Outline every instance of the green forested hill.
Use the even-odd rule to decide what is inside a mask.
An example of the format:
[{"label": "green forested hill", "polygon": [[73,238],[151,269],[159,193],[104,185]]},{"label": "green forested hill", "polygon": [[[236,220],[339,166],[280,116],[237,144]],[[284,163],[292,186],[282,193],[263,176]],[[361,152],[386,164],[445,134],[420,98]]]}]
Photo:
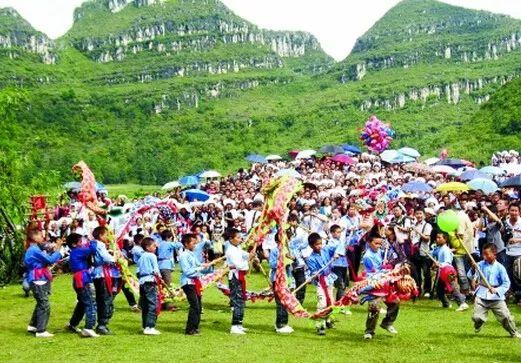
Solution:
[{"label": "green forested hill", "polygon": [[491,104],[500,105],[502,98],[514,93],[509,89],[521,71],[521,21],[507,17],[455,7],[431,0],[406,0],[396,6],[359,39],[352,52],[344,61],[335,64],[322,50],[314,37],[306,33],[263,30],[237,16],[217,0],[93,0],[76,9],[74,25],[64,37],[54,41],[35,31],[12,10],[0,11],[0,65],[5,71],[0,76],[0,86],[24,90],[24,103],[1,128],[10,127],[9,145],[30,162],[23,168],[27,176],[52,170],[66,176],[71,165],[81,159],[89,163],[100,180],[109,183],[124,182],[161,183],[208,167],[228,171],[245,164],[243,157],[251,152],[282,153],[291,148],[317,148],[326,143],[356,141],[359,128],[372,112],[391,122],[397,133],[396,146],[410,145],[432,154],[446,147],[454,155],[483,161],[499,148],[521,148],[521,139],[508,130],[516,130],[515,107],[499,121],[506,124],[513,121],[514,129],[493,127],[491,116],[502,117],[490,110]]}]

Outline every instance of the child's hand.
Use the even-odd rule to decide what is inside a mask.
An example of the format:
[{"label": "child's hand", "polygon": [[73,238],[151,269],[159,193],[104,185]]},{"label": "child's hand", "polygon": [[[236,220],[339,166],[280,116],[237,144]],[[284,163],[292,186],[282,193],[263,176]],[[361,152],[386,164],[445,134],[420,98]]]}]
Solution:
[{"label": "child's hand", "polygon": [[489,290],[490,293],[493,294],[497,294],[497,290],[493,287],[490,287]]}]

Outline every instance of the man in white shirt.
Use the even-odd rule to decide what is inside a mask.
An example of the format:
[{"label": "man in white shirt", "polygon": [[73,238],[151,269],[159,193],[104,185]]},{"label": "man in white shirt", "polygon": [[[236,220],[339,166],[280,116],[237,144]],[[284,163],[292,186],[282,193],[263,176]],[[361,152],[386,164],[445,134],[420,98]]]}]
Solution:
[{"label": "man in white shirt", "polygon": [[504,234],[507,250],[506,252],[507,256],[507,271],[511,281],[511,290],[514,294],[515,302],[519,305],[521,305],[521,285],[514,275],[514,264],[517,259],[521,257],[521,225],[520,208],[519,204],[511,203],[508,208],[508,216],[504,223],[503,236]]},{"label": "man in white shirt", "polygon": [[[432,285],[431,270],[431,261],[429,257],[431,240],[430,240],[432,229],[431,224],[425,221],[425,215],[423,209],[415,209],[415,220],[411,230],[410,236],[413,249],[416,252],[412,258],[416,268],[416,281],[418,288],[424,292],[424,296],[428,298],[431,294]],[[424,285],[422,290],[422,280]]]}]

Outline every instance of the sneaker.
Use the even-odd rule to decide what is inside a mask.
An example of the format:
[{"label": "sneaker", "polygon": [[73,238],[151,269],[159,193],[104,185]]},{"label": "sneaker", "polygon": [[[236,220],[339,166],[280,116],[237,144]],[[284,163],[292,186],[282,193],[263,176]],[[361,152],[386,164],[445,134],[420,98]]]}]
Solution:
[{"label": "sneaker", "polygon": [[479,324],[479,325],[475,323],[474,326],[474,330],[476,334],[480,332],[482,328],[482,324]]},{"label": "sneaker", "polygon": [[197,330],[193,330],[195,331],[186,332],[185,335],[194,336],[199,336],[201,335],[199,331]]},{"label": "sneaker", "polygon": [[247,333],[242,329],[241,330],[241,326],[237,325],[232,325],[230,330],[230,334],[243,335]]},{"label": "sneaker", "polygon": [[447,304],[449,305],[442,305],[443,308],[447,308],[448,309],[452,308],[452,304]]},{"label": "sneaker", "polygon": [[143,330],[144,335],[160,335],[161,333],[157,329],[148,327]]},{"label": "sneaker", "polygon": [[281,334],[292,334],[294,330],[289,326],[287,325],[280,328],[276,329],[276,333]]},{"label": "sneaker", "polygon": [[330,329],[334,328],[334,323],[332,321],[328,320],[327,322],[326,320],[326,328]]},{"label": "sneaker", "polygon": [[367,334],[364,334],[363,339],[366,340],[371,340],[373,337],[373,335],[369,333],[365,333]]},{"label": "sneaker", "polygon": [[466,303],[462,303],[456,310],[456,311],[461,312],[466,310],[469,309],[469,305]]},{"label": "sneaker", "polygon": [[112,335],[112,332],[105,326],[98,326],[96,329],[96,333],[100,335]]},{"label": "sneaker", "polygon": [[33,326],[29,325],[28,327],[27,325],[27,332],[31,333],[35,333],[37,332],[37,328]]},{"label": "sneaker", "polygon": [[81,333],[81,330],[78,328],[69,324],[68,323],[65,327],[66,330],[72,333],[78,334]]},{"label": "sneaker", "polygon": [[430,298],[431,296],[431,294],[427,292],[427,293],[424,294],[425,299],[426,298]]},{"label": "sneaker", "polygon": [[386,327],[385,326],[381,326],[383,329],[388,331],[389,333],[394,334],[398,334],[398,332],[394,326],[391,325]]},{"label": "sneaker", "polygon": [[249,330],[249,329],[244,327],[241,325],[239,325],[239,328],[245,332],[248,332]]},{"label": "sneaker", "polygon": [[89,337],[96,338],[100,336],[92,329],[82,329],[80,334],[82,337],[89,338]]},{"label": "sneaker", "polygon": [[325,328],[321,327],[323,328],[317,328],[317,335],[323,336],[326,335],[326,331]]},{"label": "sneaker", "polygon": [[38,338],[50,338],[54,337],[54,334],[52,334],[46,331],[42,332],[36,332],[35,336]]},{"label": "sneaker", "polygon": [[131,309],[131,311],[136,312],[140,312],[141,310],[137,304],[134,305],[130,307]]},{"label": "sneaker", "polygon": [[521,332],[520,334],[517,330],[515,333],[511,335],[511,337],[517,339],[521,339]]},{"label": "sneaker", "polygon": [[352,313],[350,309],[348,308],[343,308],[339,311],[343,314],[347,316],[353,315],[352,314]]}]

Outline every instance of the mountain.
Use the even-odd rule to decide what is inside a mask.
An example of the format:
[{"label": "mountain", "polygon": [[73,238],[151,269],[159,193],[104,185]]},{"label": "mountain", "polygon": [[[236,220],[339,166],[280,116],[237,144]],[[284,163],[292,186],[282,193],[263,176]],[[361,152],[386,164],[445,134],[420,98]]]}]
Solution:
[{"label": "mountain", "polygon": [[[245,165],[244,156],[251,152],[282,153],[291,148],[318,148],[325,143],[356,142],[359,128],[372,112],[391,122],[397,133],[393,147],[410,145],[425,153],[435,154],[447,147],[451,154],[480,161],[499,148],[521,148],[521,140],[500,128],[490,127],[489,98],[498,104],[521,71],[521,21],[504,16],[461,8],[430,0],[405,0],[392,9],[358,40],[352,52],[344,61],[336,63],[323,52],[317,40],[308,33],[264,30],[240,18],[217,0],[92,0],[75,10],[73,28],[53,43],[8,8],[0,13],[0,36],[18,40],[0,53],[0,64],[9,71],[0,76],[0,85],[23,89],[27,105],[16,111],[12,124],[18,129],[9,140],[18,144],[20,153],[34,163],[27,175],[54,170],[63,175],[69,175],[69,166],[84,158],[103,182],[163,183],[184,174],[210,168],[228,171]],[[46,45],[45,52],[33,52],[31,37]],[[13,60],[8,52],[17,52]]]}]

